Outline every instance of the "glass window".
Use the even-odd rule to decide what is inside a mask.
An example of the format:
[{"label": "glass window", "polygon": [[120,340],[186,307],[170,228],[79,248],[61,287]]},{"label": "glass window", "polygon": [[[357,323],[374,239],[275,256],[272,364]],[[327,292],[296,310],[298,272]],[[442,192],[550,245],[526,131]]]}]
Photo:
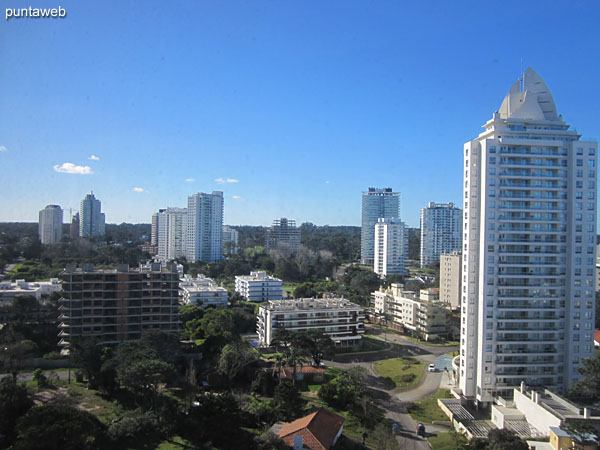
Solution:
[{"label": "glass window", "polygon": [[578,156],[583,155],[583,148],[577,148],[576,153]]},{"label": "glass window", "polygon": [[591,156],[595,156],[595,148],[589,148],[588,155]]},{"label": "glass window", "polygon": [[577,170],[576,172],[576,176],[579,177],[583,177],[583,171],[581,170]]},{"label": "glass window", "polygon": [[588,167],[595,167],[595,160],[593,159],[589,159],[588,162]]},{"label": "glass window", "polygon": [[583,166],[583,160],[581,159],[577,159],[576,161],[576,165],[579,167]]}]

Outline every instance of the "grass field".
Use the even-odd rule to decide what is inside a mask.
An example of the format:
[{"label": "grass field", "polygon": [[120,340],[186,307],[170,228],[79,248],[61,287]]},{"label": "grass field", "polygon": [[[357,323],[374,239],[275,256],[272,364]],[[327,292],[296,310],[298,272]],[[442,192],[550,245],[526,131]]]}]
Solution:
[{"label": "grass field", "polygon": [[381,361],[376,364],[376,369],[379,374],[384,377],[389,377],[396,383],[396,387],[404,388],[417,384],[424,372],[424,363],[414,358],[393,358]]},{"label": "grass field", "polygon": [[434,450],[454,450],[460,448],[460,444],[464,444],[468,442],[464,437],[454,432],[448,432],[446,433],[440,433],[434,436],[429,437],[428,440]]},{"label": "grass field", "polygon": [[441,398],[450,398],[452,397],[448,389],[439,389],[436,394],[413,404],[408,407],[408,410],[413,419],[418,422],[429,423],[436,421],[447,421],[448,417],[442,411],[437,404],[437,400]]}]

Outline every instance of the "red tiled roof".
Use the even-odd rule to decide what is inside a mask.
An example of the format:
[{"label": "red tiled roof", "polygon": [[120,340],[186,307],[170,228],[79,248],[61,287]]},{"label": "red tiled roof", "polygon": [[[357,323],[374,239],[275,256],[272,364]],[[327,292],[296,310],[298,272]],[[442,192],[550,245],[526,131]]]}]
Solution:
[{"label": "red tiled roof", "polygon": [[[324,374],[326,371],[326,369],[321,367],[306,366],[296,367],[296,374]],[[282,373],[284,377],[291,377],[293,373],[293,367],[287,366],[282,368]]]},{"label": "red tiled roof", "polygon": [[600,342],[600,330],[595,330],[594,335],[594,339],[596,342]]},{"label": "red tiled roof", "polygon": [[[293,435],[300,434],[305,430],[309,432],[319,443],[323,449],[327,450],[332,446],[337,435],[345,420],[343,416],[337,414],[324,408],[319,408],[318,410],[304,417],[289,423],[284,424],[277,435],[283,439],[289,436],[293,441]],[[310,445],[306,441],[304,445]]]}]

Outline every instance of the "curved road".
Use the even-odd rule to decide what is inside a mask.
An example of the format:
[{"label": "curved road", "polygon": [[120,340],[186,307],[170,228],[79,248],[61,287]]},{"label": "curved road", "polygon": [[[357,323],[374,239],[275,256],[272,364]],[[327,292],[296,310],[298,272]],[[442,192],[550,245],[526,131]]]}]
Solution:
[{"label": "curved road", "polygon": [[405,391],[387,386],[375,370],[375,362],[390,358],[412,356],[421,360],[427,365],[434,362],[437,357],[448,352],[458,351],[458,346],[431,346],[415,342],[397,334],[389,332],[385,333],[378,328],[371,326],[367,328],[369,334],[385,338],[388,342],[398,344],[394,347],[390,344],[387,348],[378,352],[373,352],[337,355],[333,361],[328,361],[327,365],[344,369],[359,365],[365,368],[367,372],[367,382],[371,395],[379,406],[384,409],[386,417],[399,425],[399,433],[397,439],[401,449],[412,450],[430,450],[431,448],[428,441],[416,435],[416,423],[408,413],[407,408],[410,404],[434,394],[439,389],[442,379],[442,372],[426,372],[423,380],[415,388]]}]

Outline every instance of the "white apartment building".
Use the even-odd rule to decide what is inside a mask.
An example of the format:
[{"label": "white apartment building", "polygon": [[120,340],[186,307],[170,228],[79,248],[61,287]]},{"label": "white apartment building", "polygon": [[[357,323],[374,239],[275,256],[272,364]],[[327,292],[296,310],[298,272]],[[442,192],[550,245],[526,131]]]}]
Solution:
[{"label": "white apartment building", "polygon": [[400,192],[393,192],[391,188],[382,188],[384,189],[370,187],[367,191],[362,193],[362,216],[361,239],[361,264],[373,265],[374,261],[375,235],[375,226],[379,218],[391,219],[400,217]]},{"label": "white apartment building", "polygon": [[228,304],[228,293],[226,289],[216,284],[212,279],[200,274],[196,278],[186,275],[180,279],[180,299],[182,304],[200,306],[205,308],[210,306],[219,307],[226,307]]},{"label": "white apartment building", "polygon": [[186,236],[186,246],[185,255],[188,262],[195,262],[199,261],[210,262],[215,262],[222,259],[222,234],[224,205],[223,192],[218,191],[214,191],[210,194],[202,193],[198,193],[188,197]]},{"label": "white apartment building", "polygon": [[29,296],[34,298],[39,301],[44,297],[49,296],[53,293],[60,292],[62,287],[61,283],[58,278],[50,278],[49,281],[28,282],[24,280],[16,280],[15,282],[5,281],[0,281],[0,303],[6,303],[18,296]]},{"label": "white apartment building", "polygon": [[157,254],[159,258],[166,261],[185,256],[186,244],[187,214],[187,209],[183,208],[169,208],[161,209],[157,214],[157,225],[156,230],[157,234],[158,250]]},{"label": "white apartment building", "polygon": [[374,271],[382,278],[392,274],[405,274],[406,270],[405,268],[408,249],[408,231],[404,223],[397,219],[391,219],[379,218],[375,226],[374,257]]},{"label": "white apartment building", "polygon": [[236,230],[224,224],[222,232],[223,250],[224,255],[234,255],[238,253],[239,245],[239,232]]},{"label": "white apartment building", "polygon": [[39,212],[39,217],[38,232],[39,238],[42,244],[59,244],[62,237],[63,212],[59,205],[47,205],[44,209]]},{"label": "white apartment building", "polygon": [[439,301],[439,295],[437,289],[423,289],[418,293],[405,290],[402,284],[393,283],[388,289],[379,288],[380,290],[372,293],[375,315],[387,315],[392,324],[399,325],[404,329],[412,332],[423,340],[435,340],[448,337],[450,330],[450,312],[445,303]]},{"label": "white apartment building", "polygon": [[235,276],[235,291],[244,297],[248,302],[264,302],[274,300],[281,300],[283,297],[283,285],[282,280],[269,276],[263,271],[255,271],[247,275]]},{"label": "white apartment building", "polygon": [[336,345],[344,347],[353,346],[361,342],[361,336],[364,332],[364,313],[362,307],[343,298],[326,298],[322,299],[306,298],[304,299],[282,300],[270,301],[266,304],[260,306],[257,316],[257,331],[261,345],[270,345],[277,330],[284,328],[289,331],[298,331],[312,329],[320,329],[332,339]]},{"label": "white apartment building", "polygon": [[523,382],[532,387],[542,386],[562,393],[580,377],[577,370],[583,359],[592,357],[595,307],[594,278],[596,254],[596,222],[597,142],[580,141],[580,135],[559,116],[551,93],[539,75],[529,68],[508,92],[500,108],[484,126],[478,137],[464,145],[464,230],[460,373],[460,391],[465,398],[480,403],[490,402],[494,393],[509,394]]},{"label": "white apartment building", "polygon": [[461,293],[462,257],[460,252],[454,252],[440,255],[440,301],[444,302],[450,305],[453,310],[458,309],[460,305]]},{"label": "white apartment building", "polygon": [[441,204],[430,202],[426,208],[421,209],[421,217],[420,221],[421,229],[420,254],[420,263],[422,267],[439,262],[441,254],[460,250],[462,243],[462,212],[459,208],[455,207],[453,203]]},{"label": "white apartment building", "polygon": [[80,208],[80,231],[79,235],[82,237],[101,236],[105,234],[105,214],[101,212],[101,204],[100,200],[96,199],[92,191],[81,201]]}]

